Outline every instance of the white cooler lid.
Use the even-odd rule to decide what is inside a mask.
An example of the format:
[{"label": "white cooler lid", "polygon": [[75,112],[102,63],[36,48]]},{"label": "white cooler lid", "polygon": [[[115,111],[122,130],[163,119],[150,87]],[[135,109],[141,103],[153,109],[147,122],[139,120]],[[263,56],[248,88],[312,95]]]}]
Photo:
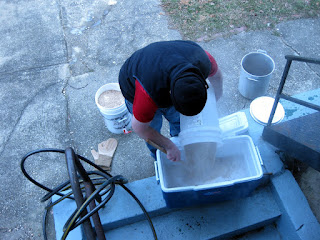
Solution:
[{"label": "white cooler lid", "polygon": [[223,138],[224,137],[232,136],[236,135],[240,135],[248,131],[248,122],[246,116],[247,115],[243,112],[237,112],[219,119],[219,125],[222,131]]}]

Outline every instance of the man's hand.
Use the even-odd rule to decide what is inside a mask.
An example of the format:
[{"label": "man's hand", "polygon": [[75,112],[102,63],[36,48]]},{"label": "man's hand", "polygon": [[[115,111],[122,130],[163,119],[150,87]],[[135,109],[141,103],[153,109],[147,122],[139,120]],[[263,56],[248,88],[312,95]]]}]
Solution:
[{"label": "man's hand", "polygon": [[164,148],[167,152],[167,158],[172,161],[180,161],[181,159],[181,155],[180,151],[174,143],[169,139],[159,133],[155,130],[149,126],[150,122],[146,123],[145,123],[138,121],[133,115],[132,122],[132,128],[139,136],[145,140],[149,139],[150,140],[156,144]]},{"label": "man's hand", "polygon": [[180,161],[181,159],[181,155],[180,151],[175,144],[171,142],[172,144],[172,146],[168,148],[166,148],[167,154],[167,159],[175,162],[176,161]]}]

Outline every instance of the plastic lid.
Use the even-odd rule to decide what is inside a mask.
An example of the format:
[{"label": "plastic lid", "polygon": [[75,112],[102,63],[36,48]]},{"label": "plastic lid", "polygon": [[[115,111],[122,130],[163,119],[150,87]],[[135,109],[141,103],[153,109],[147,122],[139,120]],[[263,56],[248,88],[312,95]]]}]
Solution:
[{"label": "plastic lid", "polygon": [[[254,120],[259,123],[265,126],[268,122],[270,115],[274,102],[274,98],[266,96],[262,96],[264,97],[259,97],[252,101],[250,105],[250,113]],[[285,113],[284,109],[280,102],[279,102],[276,109],[272,122],[272,124],[274,124],[278,123],[284,119]]]},{"label": "plastic lid", "polygon": [[245,133],[248,129],[248,122],[246,116],[244,112],[236,112],[236,113],[229,115],[219,119],[219,124],[222,131],[222,135],[225,136],[239,135]]},{"label": "plastic lid", "polygon": [[[248,123],[245,112],[237,112],[219,119],[219,128],[217,127],[201,126],[181,131],[179,135],[179,142],[181,146],[183,146],[194,143],[201,142],[220,142],[225,137],[243,134],[243,133],[247,132],[248,128]],[[178,140],[174,138],[171,138],[175,144]]]}]

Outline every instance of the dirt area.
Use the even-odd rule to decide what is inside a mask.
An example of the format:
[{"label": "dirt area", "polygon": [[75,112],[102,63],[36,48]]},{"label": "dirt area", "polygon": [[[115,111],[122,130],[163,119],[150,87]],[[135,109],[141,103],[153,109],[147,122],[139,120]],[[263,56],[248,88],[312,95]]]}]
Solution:
[{"label": "dirt area", "polygon": [[320,178],[320,173],[312,168],[310,167],[301,173],[301,175],[299,179],[297,179],[297,180],[300,187],[304,193],[308,201],[311,208],[319,223],[320,223],[320,190],[319,186]]},{"label": "dirt area", "polygon": [[275,0],[267,1],[245,0],[178,0],[174,1],[170,0],[162,0],[162,5],[166,13],[169,17],[171,27],[180,31],[184,39],[198,41],[208,41],[219,37],[223,37],[249,30],[273,29],[280,22],[294,19],[320,17],[320,0]]}]

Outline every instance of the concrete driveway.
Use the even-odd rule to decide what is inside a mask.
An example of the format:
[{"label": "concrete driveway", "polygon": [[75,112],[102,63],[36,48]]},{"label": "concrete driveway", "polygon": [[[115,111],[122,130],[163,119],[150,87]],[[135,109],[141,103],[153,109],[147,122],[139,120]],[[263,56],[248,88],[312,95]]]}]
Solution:
[{"label": "concrete driveway", "polygon": [[[94,101],[94,95],[98,88],[106,83],[117,82],[118,72],[123,62],[136,50],[156,41],[181,39],[179,32],[168,27],[168,19],[161,8],[158,0],[115,1],[99,0],[94,1],[54,0],[16,0],[14,1],[0,1],[0,112],[1,118],[0,133],[0,239],[42,239],[42,215],[46,204],[39,201],[45,192],[32,184],[22,175],[19,164],[22,157],[29,151],[41,148],[57,148],[64,149],[69,146],[73,147],[77,153],[93,160],[90,151],[97,148],[97,144],[111,137],[118,139],[119,144],[114,157],[111,174],[123,174],[131,181],[154,175],[153,162],[143,142],[134,134],[112,134],[106,129],[101,115]],[[269,87],[268,95],[274,96],[285,64],[285,55],[290,54],[320,58],[320,19],[303,19],[281,23],[274,31],[243,32],[229,38],[220,38],[199,44],[215,57],[224,75],[224,95],[217,105],[221,117],[249,107],[250,101],[241,96],[237,89],[238,85],[241,59],[247,53],[261,49],[265,50],[274,60],[277,65]],[[43,154],[28,159],[26,165],[27,171],[38,180],[51,187],[61,183],[66,176],[66,166],[63,155],[55,154]],[[320,87],[320,66],[299,64],[290,73],[286,90],[287,94],[295,94]],[[162,133],[167,134],[168,128],[166,124]]]}]

